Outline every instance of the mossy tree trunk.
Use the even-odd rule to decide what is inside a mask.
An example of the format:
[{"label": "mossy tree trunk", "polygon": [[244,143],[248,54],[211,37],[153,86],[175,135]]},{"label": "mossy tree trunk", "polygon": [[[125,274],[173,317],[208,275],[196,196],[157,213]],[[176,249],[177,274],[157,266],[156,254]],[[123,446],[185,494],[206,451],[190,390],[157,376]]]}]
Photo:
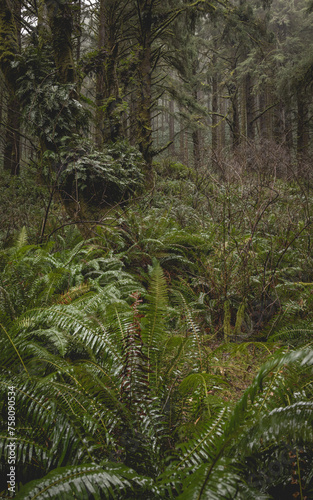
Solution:
[{"label": "mossy tree trunk", "polygon": [[72,38],[73,28],[73,13],[70,4],[60,2],[56,3],[47,1],[48,18],[52,36],[52,43],[54,59],[58,75],[59,82],[65,84],[76,83],[76,74],[74,62]]},{"label": "mossy tree trunk", "polygon": [[99,16],[98,35],[99,64],[97,68],[96,93],[96,114],[95,118],[96,134],[96,144],[99,149],[106,143],[111,141],[114,142],[122,135],[122,119],[120,91],[117,73],[117,68],[119,52],[119,46],[118,39],[121,33],[121,22],[123,18],[123,5],[113,0],[100,0]]},{"label": "mossy tree trunk", "polygon": [[[73,41],[74,21],[75,7],[70,3],[53,2],[48,0],[45,0],[47,11],[47,17],[51,33],[51,40],[54,60],[57,72],[57,79],[60,84],[66,85],[73,84],[72,97],[78,98],[78,81],[74,58],[74,48]],[[84,221],[91,219],[89,208],[82,197],[78,195],[78,192],[75,186],[67,187],[58,185],[58,180],[51,188],[56,198],[60,199],[69,218],[73,221],[77,223],[82,234],[86,237],[90,237],[90,230],[88,226]],[[42,154],[46,149],[53,149],[57,152],[60,145],[58,140],[55,144],[41,142],[41,150]],[[66,135],[76,134],[78,130],[77,123],[74,116],[69,130],[66,131]],[[44,232],[44,226],[40,237],[43,238]],[[61,168],[61,165],[56,167]]]},{"label": "mossy tree trunk", "polygon": [[17,0],[10,1],[8,0],[0,0],[0,69],[3,75],[8,95],[6,125],[4,151],[4,169],[11,173],[11,175],[18,175],[20,168],[20,104],[16,95],[18,74],[18,69],[11,64],[17,57],[20,53],[20,27],[21,3]]},{"label": "mossy tree trunk", "polygon": [[139,31],[137,36],[138,46],[137,59],[138,57],[137,68],[137,129],[136,133],[138,145],[146,163],[146,170],[147,180],[150,181],[152,173],[152,125],[151,120],[152,94],[152,66],[153,62],[152,45],[152,9],[154,4],[154,0],[137,0],[136,4],[137,10]]},{"label": "mossy tree trunk", "polygon": [[106,37],[105,28],[105,0],[100,0],[99,7],[98,35],[98,39],[99,63],[97,68],[96,89],[96,101],[95,124],[95,142],[98,149],[102,149],[101,148],[104,142],[105,135],[104,124],[104,116],[105,118],[104,107],[105,83],[104,66],[102,54],[104,51]]}]

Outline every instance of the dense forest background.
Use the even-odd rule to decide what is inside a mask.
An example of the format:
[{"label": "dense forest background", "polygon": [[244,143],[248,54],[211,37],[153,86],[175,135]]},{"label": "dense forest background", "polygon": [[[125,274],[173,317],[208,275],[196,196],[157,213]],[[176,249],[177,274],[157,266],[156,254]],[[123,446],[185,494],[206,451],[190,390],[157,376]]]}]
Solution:
[{"label": "dense forest background", "polygon": [[313,360],[312,337],[313,289],[313,189],[312,166],[313,2],[309,0],[68,0],[0,0],[0,477],[0,498],[47,499],[235,499],[313,499]]}]

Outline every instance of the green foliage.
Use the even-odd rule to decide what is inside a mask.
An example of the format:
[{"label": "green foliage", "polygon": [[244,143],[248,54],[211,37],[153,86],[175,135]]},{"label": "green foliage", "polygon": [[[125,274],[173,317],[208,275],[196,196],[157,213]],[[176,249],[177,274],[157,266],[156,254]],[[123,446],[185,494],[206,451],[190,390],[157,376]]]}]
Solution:
[{"label": "green foliage", "polygon": [[[0,197],[0,248],[7,247],[12,245],[16,236],[23,226],[27,227],[27,231],[30,237],[32,242],[37,240],[38,236],[38,229],[41,225],[44,214],[46,200],[49,194],[47,189],[43,186],[37,183],[37,172],[34,165],[28,165],[28,172],[22,171],[19,177],[13,177],[5,172],[1,172]],[[55,204],[53,203],[52,210],[55,214]],[[53,217],[51,217],[49,223],[53,224]]]},{"label": "green foliage", "polygon": [[60,181],[66,193],[75,195],[82,194],[88,201],[91,205],[111,204],[124,201],[142,187],[143,181],[143,160],[141,155],[135,148],[130,146],[125,140],[117,143],[105,146],[102,151],[96,151],[89,141],[68,142],[66,136],[63,140],[63,146],[61,150],[62,166],[62,174],[60,177]]},{"label": "green foliage", "polygon": [[[312,351],[308,349],[275,355],[263,367],[237,403],[226,400],[232,383],[228,376],[235,363],[243,367],[245,354],[251,358],[249,345],[229,343],[212,349],[194,317],[198,312],[191,307],[179,290],[168,289],[166,277],[158,262],[153,259],[146,288],[124,271],[121,260],[94,243],[79,241],[69,249],[64,240],[41,247],[26,244],[27,233],[22,229],[15,246],[1,253],[1,279],[6,278],[1,295],[1,365],[0,378],[2,425],[0,444],[3,459],[0,463],[2,478],[6,472],[8,438],[6,434],[7,390],[12,385],[16,387],[16,412],[19,416],[16,431],[17,472],[21,486],[18,498],[88,497],[92,492],[95,498],[160,498],[171,497],[192,498],[233,498],[236,491],[241,499],[257,494],[259,498],[270,498],[272,485],[265,483],[258,489],[253,478],[258,468],[269,467],[281,449],[281,442],[302,454],[299,463],[303,492],[312,487],[308,462],[312,443]],[[291,487],[290,479],[283,468],[274,485],[276,489]],[[235,328],[239,331],[244,311],[244,302],[237,311]],[[18,279],[25,281],[25,289],[19,285]],[[261,347],[256,343],[250,345],[255,349]]]},{"label": "green foliage", "polygon": [[43,500],[46,499],[56,498],[61,494],[64,499],[71,499],[76,497],[84,499],[88,499],[92,493],[94,499],[103,499],[120,498],[126,494],[131,495],[132,487],[132,483],[144,486],[146,481],[134,472],[121,465],[106,463],[101,466],[93,464],[76,467],[71,467],[56,469],[50,473],[44,478],[30,483],[20,491],[16,498],[32,500],[34,498]]},{"label": "green foliage", "polygon": [[[1,224],[0,279],[0,495],[7,494],[8,443],[14,439],[16,455],[17,498],[53,498],[190,499],[311,498],[313,489],[312,266],[311,177],[283,180],[284,158],[260,141],[231,155],[219,153],[215,144],[207,166],[196,157],[201,142],[207,147],[205,134],[198,133],[207,126],[208,110],[199,97],[211,91],[212,131],[217,118],[232,139],[243,140],[249,125],[269,123],[278,129],[281,116],[292,131],[302,124],[291,113],[301,111],[300,99],[311,77],[311,55],[302,48],[309,40],[311,16],[304,18],[303,2],[274,3],[271,16],[257,9],[270,3],[257,1],[236,6],[172,3],[137,2],[139,11],[132,11],[132,2],[108,2],[103,13],[108,30],[106,48],[86,56],[84,90],[88,95],[81,105],[77,82],[74,75],[71,36],[71,5],[49,7],[50,24],[64,22],[68,68],[62,68],[62,48],[52,33],[35,46],[23,32],[21,57],[10,50],[0,54],[0,63],[11,62],[4,74],[8,85],[14,73],[17,77],[13,89],[20,101],[25,135],[31,135],[31,151],[40,150],[38,158],[16,180],[4,175],[0,191]],[[133,133],[150,163],[152,151],[150,117],[154,96],[150,95],[151,76],[156,67],[161,69],[155,80],[161,84],[164,70],[157,64],[163,50],[156,42],[160,37],[167,48],[166,62],[178,72],[166,80],[168,94],[180,104],[179,116],[185,155],[189,153],[188,132],[193,143],[196,170],[170,159],[156,164],[151,192],[143,192],[144,161],[136,148],[125,141],[107,144],[99,151],[81,134],[88,133],[87,105],[93,108],[94,77],[97,81],[97,108],[103,113],[102,124],[117,126],[133,140]],[[8,433],[8,389],[14,386],[16,394],[16,424],[13,438]],[[63,229],[77,220],[96,236],[84,242],[77,232]],[[77,26],[77,52],[89,49]],[[46,226],[56,239],[39,245],[34,241],[42,241]],[[292,37],[285,28],[293,26],[293,13],[297,14],[297,36]],[[256,117],[248,98],[258,100],[260,117]],[[179,30],[176,39],[168,28],[174,19]],[[97,229],[88,225],[88,214],[99,223]],[[272,108],[272,100],[277,97],[283,110]],[[73,206],[66,219],[61,206]],[[152,18],[144,11],[144,3],[156,16]],[[212,109],[223,100],[225,109]],[[26,204],[32,202],[39,198],[33,210]],[[286,173],[295,166],[288,160]],[[187,8],[179,19],[178,8]],[[265,113],[261,99],[270,107]],[[62,69],[72,72],[68,80]],[[217,138],[223,147],[223,132]],[[303,20],[304,38],[299,37]],[[182,85],[175,85],[179,73]]]},{"label": "green foliage", "polygon": [[[17,94],[23,105],[23,119],[29,128],[34,132],[45,148],[55,150],[56,147],[61,145],[61,141],[64,136],[70,135],[81,127],[86,130],[88,115],[79,101],[74,84],[62,84],[57,81],[54,63],[51,57],[51,48],[47,45],[43,48],[29,46],[24,55],[23,63],[27,69],[18,80],[18,89]],[[23,64],[16,61],[16,65]]]}]

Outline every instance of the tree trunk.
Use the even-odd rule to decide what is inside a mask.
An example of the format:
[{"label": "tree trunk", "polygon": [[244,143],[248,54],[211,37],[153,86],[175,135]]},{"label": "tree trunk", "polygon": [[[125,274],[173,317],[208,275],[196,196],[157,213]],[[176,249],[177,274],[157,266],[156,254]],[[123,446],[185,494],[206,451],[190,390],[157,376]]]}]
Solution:
[{"label": "tree trunk", "polygon": [[[259,127],[259,133],[261,143],[263,139],[267,139],[267,131],[266,116],[265,118],[266,113],[265,113],[260,116]],[[263,93],[259,95],[259,112],[262,113],[266,108],[266,99],[264,91]]]},{"label": "tree trunk", "polygon": [[289,98],[285,106],[285,126],[284,130],[285,136],[286,145],[288,149],[291,153],[294,147],[293,132],[292,120],[291,107],[291,103]]},{"label": "tree trunk", "polygon": [[184,153],[185,163],[187,166],[189,163],[189,136],[187,131],[185,131],[185,149]]},{"label": "tree trunk", "polygon": [[[219,113],[218,102],[218,83],[217,76],[214,75],[212,78],[212,97],[211,101],[212,113],[212,126],[211,130],[212,130],[211,142],[212,150],[213,152],[217,150],[218,144],[218,131],[217,127],[218,127],[219,118],[217,115],[218,111]],[[216,58],[214,54],[213,60],[213,64],[215,64]]]},{"label": "tree trunk", "polygon": [[267,84],[266,87],[266,108],[268,109],[266,113],[265,112],[266,125],[266,129],[267,139],[272,141],[274,137],[273,130],[274,114],[273,103],[274,105],[273,90],[271,86],[272,85]]},{"label": "tree trunk", "polygon": [[181,104],[179,104],[179,124],[180,128],[179,139],[179,154],[180,160],[182,163],[186,163],[185,156],[185,126],[182,114],[183,114],[183,108]]},{"label": "tree trunk", "polygon": [[152,12],[153,0],[137,0],[137,8],[139,19],[139,25],[140,29],[138,37],[138,55],[137,78],[137,142],[146,164],[146,175],[148,182],[152,181],[152,138],[151,115],[152,99],[151,95],[152,87],[152,31]]},{"label": "tree trunk", "polygon": [[174,141],[175,131],[175,127],[174,108],[174,102],[172,98],[170,98],[169,103],[169,139],[172,143],[170,146],[169,150],[171,154],[171,155],[175,155],[175,145]]},{"label": "tree trunk", "polygon": [[255,102],[254,97],[252,92],[253,88],[252,80],[250,75],[248,74],[245,79],[245,89],[246,105],[245,103],[246,111],[246,135],[248,140],[254,140],[254,131],[253,118],[254,114]]},{"label": "tree trunk", "polygon": [[14,95],[9,99],[7,111],[6,130],[5,136],[4,159],[4,169],[12,175],[18,175],[20,171],[20,133],[19,135],[20,127],[19,119],[20,115],[20,107],[18,99]]},{"label": "tree trunk", "polygon": [[49,23],[52,34],[52,43],[54,59],[58,73],[58,79],[60,83],[68,84],[76,82],[76,73],[74,64],[72,40],[73,24],[73,16],[70,4],[64,3],[59,3],[47,2]]},{"label": "tree trunk", "polygon": [[18,73],[11,63],[20,52],[20,27],[21,5],[19,1],[10,2],[7,0],[0,0],[0,68],[3,74],[8,94],[7,114],[5,138],[4,153],[4,169],[8,171],[13,175],[18,175],[20,168],[20,126],[19,122],[20,112],[19,100],[16,96]]},{"label": "tree trunk", "polygon": [[[225,147],[226,143],[226,136],[225,123],[225,119],[221,119],[220,123],[218,126],[218,145],[219,149],[223,149]],[[219,105],[220,113],[225,116],[226,114],[226,104],[225,99],[222,98],[218,100],[220,101]]]},{"label": "tree trunk", "polygon": [[130,96],[129,117],[130,122],[129,133],[129,141],[132,146],[136,146],[137,128],[137,101],[136,97],[137,93],[135,90],[131,92]]},{"label": "tree trunk", "polygon": [[[96,86],[96,101],[95,124],[95,141],[97,149],[101,149],[104,142],[105,133],[104,126],[104,119],[105,115],[104,110],[104,97],[105,91],[104,78],[104,64],[101,56],[97,69]],[[100,0],[99,13],[98,43],[99,56],[104,49],[105,45],[105,0]]]},{"label": "tree trunk", "polygon": [[231,111],[231,120],[230,125],[232,136],[232,146],[234,150],[238,145],[239,145],[241,137],[240,130],[239,111],[238,106],[238,90],[237,88],[234,84],[230,89]]},{"label": "tree trunk", "polygon": [[285,142],[285,128],[284,124],[285,120],[284,113],[284,108],[283,103],[281,100],[278,105],[275,107],[274,112],[274,123],[273,134],[275,141],[279,144],[281,144]]},{"label": "tree trunk", "polygon": [[309,137],[308,118],[308,105],[306,97],[302,89],[299,89],[297,93],[297,156],[299,165],[303,164],[308,154]]},{"label": "tree trunk", "polygon": [[199,169],[201,165],[201,132],[198,128],[192,132],[193,156],[194,160],[194,165],[195,171]]}]

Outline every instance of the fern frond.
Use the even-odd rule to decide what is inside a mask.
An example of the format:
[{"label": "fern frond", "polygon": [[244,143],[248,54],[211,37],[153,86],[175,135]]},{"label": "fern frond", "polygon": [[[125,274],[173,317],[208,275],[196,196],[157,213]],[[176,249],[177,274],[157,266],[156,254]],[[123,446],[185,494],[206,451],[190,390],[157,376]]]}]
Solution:
[{"label": "fern frond", "polygon": [[313,403],[309,402],[301,401],[286,407],[276,408],[262,418],[260,418],[254,426],[249,428],[249,432],[240,443],[240,449],[245,449],[253,453],[261,447],[264,448],[272,443],[287,442],[299,442],[312,445],[313,441]]},{"label": "fern frond", "polygon": [[20,232],[17,238],[16,244],[16,248],[19,249],[24,246],[26,245],[28,236],[27,235],[27,231],[25,226],[24,225]]},{"label": "fern frond", "polygon": [[206,499],[211,500],[232,500],[235,498],[239,500],[245,500],[255,498],[259,500],[272,500],[271,496],[257,491],[242,481],[239,471],[231,461],[222,458],[212,472],[210,472],[210,466],[206,464],[202,464],[195,473],[185,479],[183,483],[183,493],[176,498],[179,500],[202,500]]},{"label": "fern frond", "polygon": [[175,467],[175,470],[185,467],[195,467],[200,465],[205,462],[211,462],[219,446],[221,438],[225,430],[225,426],[228,418],[229,418],[229,412],[227,408],[223,408],[214,420],[214,421],[208,424],[206,429],[202,432],[201,436],[186,445],[180,445],[179,449],[183,450],[183,457]]},{"label": "fern frond", "polygon": [[141,323],[141,336],[143,343],[143,351],[147,357],[148,383],[151,377],[151,370],[155,381],[158,380],[160,373],[160,353],[166,337],[166,331],[165,327],[166,323],[167,304],[168,300],[166,283],[163,272],[159,264],[156,264],[152,270],[148,298],[148,305],[144,306],[145,316]]},{"label": "fern frond", "polygon": [[113,472],[108,472],[105,468],[95,464],[86,464],[78,466],[61,468],[56,469],[43,478],[38,480],[32,481],[22,488],[16,497],[17,500],[39,500],[56,499],[61,498],[65,500],[74,498],[87,499],[92,495],[94,499],[98,499],[105,498],[109,499],[114,498],[126,498],[126,492],[133,489],[130,479],[134,478],[138,483],[138,476],[135,472],[132,476],[129,472],[127,480],[123,475],[123,467],[120,473],[116,466]]},{"label": "fern frond", "polygon": [[208,391],[213,387],[220,384],[225,385],[230,385],[223,377],[203,372],[204,373],[194,373],[190,374],[182,380],[178,388],[182,395],[187,395],[188,393],[196,391],[199,388],[203,389],[205,396],[208,396]]}]

